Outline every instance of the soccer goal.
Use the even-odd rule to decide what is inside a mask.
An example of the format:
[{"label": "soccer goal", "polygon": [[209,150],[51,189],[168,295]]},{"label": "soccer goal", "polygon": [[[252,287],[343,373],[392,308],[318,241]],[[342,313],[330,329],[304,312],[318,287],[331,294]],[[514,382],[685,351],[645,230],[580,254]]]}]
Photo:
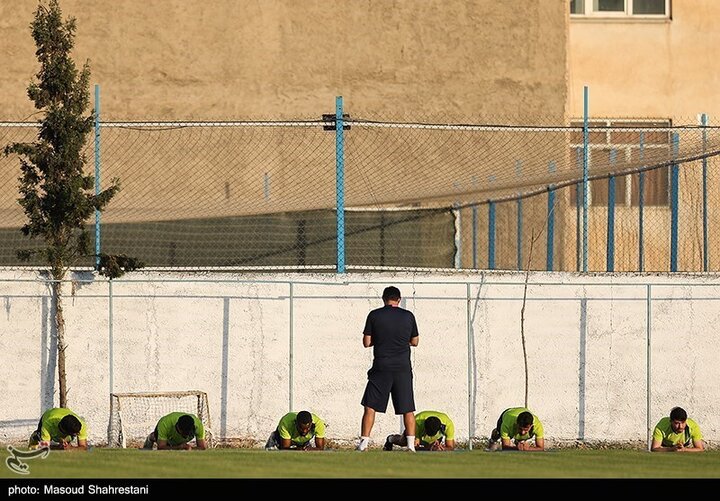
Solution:
[{"label": "soccer goal", "polygon": [[185,412],[196,415],[202,421],[206,434],[206,440],[209,447],[213,447],[212,438],[210,416],[207,393],[199,391],[174,391],[170,392],[151,392],[111,393],[110,423],[108,429],[108,447],[141,447],[149,433],[153,431],[159,419],[172,412]]}]

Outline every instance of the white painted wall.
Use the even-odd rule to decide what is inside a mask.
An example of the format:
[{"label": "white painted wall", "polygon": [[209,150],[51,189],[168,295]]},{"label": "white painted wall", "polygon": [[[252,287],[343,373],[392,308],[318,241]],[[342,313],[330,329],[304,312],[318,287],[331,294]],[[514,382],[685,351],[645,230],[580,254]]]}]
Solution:
[{"label": "white painted wall", "polygon": [[[404,306],[416,314],[421,342],[412,352],[417,410],[435,409],[447,412],[454,419],[459,440],[487,436],[502,409],[524,403],[524,376],[520,324],[524,276],[512,273],[354,274],[349,275],[193,273],[137,272],[113,282],[113,390],[119,392],[199,389],[208,392],[215,435],[253,439],[262,444],[290,405],[290,379],[292,359],[292,408],[311,410],[329,422],[328,438],[351,440],[359,435],[362,396],[373,351],[362,347],[362,331],[367,311],[380,306],[383,287],[397,284],[404,296]],[[720,353],[719,276],[583,276],[561,273],[539,273],[531,275],[525,319],[529,373],[529,407],[542,419],[549,442],[582,439],[589,441],[645,440],[647,433],[647,284],[651,284],[651,427],[675,405],[683,406],[700,425],[708,442],[720,440]],[[35,427],[42,411],[57,402],[48,287],[31,271],[0,270],[0,443],[24,440]],[[65,303],[70,407],[87,419],[92,442],[105,442],[109,415],[110,370],[108,281],[99,279],[76,286],[74,296],[69,283]],[[402,426],[389,405],[388,414],[379,415],[372,435],[377,446]],[[74,275],[81,279],[93,279],[88,273]]]}]

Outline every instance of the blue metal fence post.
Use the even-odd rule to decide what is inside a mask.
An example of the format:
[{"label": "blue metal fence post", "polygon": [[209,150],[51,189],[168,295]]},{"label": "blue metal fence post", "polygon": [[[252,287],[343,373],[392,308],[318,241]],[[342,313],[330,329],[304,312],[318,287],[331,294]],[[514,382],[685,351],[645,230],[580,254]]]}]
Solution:
[{"label": "blue metal fence post", "polygon": [[[638,261],[638,271],[644,271],[644,193],[645,171],[640,171],[638,177],[638,204],[639,208],[638,213],[639,222],[638,249],[639,254]],[[640,133],[640,142],[639,157],[642,162],[644,159],[645,135],[644,131]]]},{"label": "blue metal fence post", "polygon": [[472,261],[473,265],[473,269],[478,269],[477,256],[477,247],[478,237],[477,233],[478,219],[478,209],[477,205],[473,205],[472,210],[472,250],[473,256]]},{"label": "blue metal fence post", "polygon": [[[678,269],[678,240],[679,208],[678,204],[679,192],[679,167],[675,162],[671,166],[670,192],[671,200],[671,226],[670,259],[670,271],[675,273]],[[673,159],[677,158],[679,150],[679,133],[673,133],[672,137]]]},{"label": "blue metal fence post", "polygon": [[[611,175],[608,179],[608,203],[607,226],[606,259],[606,269],[609,273],[614,271],[615,233],[615,212],[616,190],[615,176]],[[610,164],[614,167],[616,160],[617,151],[613,149],[610,152]]]},{"label": "blue metal fence post", "polygon": [[523,227],[522,204],[522,199],[518,198],[517,203],[517,270],[523,270],[523,265],[522,261],[523,257],[522,241],[523,237]]},{"label": "blue metal fence post", "polygon": [[344,150],[343,121],[343,100],[342,96],[336,96],[336,119],[335,123],[336,137],[336,210],[337,244],[337,273],[345,273],[345,231],[344,208],[345,197],[344,190]]},{"label": "blue metal fence post", "polygon": [[588,126],[589,104],[589,89],[587,85],[584,88],[584,102],[583,125],[583,233],[582,237],[583,243],[583,262],[582,271],[587,273],[588,269],[588,213],[589,191],[589,133]]},{"label": "blue metal fence post", "polygon": [[551,185],[548,191],[547,211],[548,209],[547,220],[546,260],[546,271],[553,271],[554,253],[554,210],[555,196],[554,187]]},{"label": "blue metal fence post", "polygon": [[[576,242],[575,240],[576,248],[576,271],[581,271],[581,215],[582,183],[578,182],[575,187],[576,191]],[[583,149],[578,147],[576,150],[576,164],[578,169],[582,171],[583,163]]]},{"label": "blue metal fence post", "polygon": [[462,244],[463,238],[462,231],[463,227],[462,218],[462,211],[458,202],[454,202],[452,212],[455,217],[455,236],[454,240],[455,248],[454,265],[455,269],[462,269]]},{"label": "blue metal fence post", "polygon": [[[523,257],[522,243],[523,235],[522,199],[518,197],[517,202],[517,244],[516,242],[517,250],[517,270],[523,270],[523,265],[522,261]],[[515,162],[515,174],[518,179],[520,179],[522,175],[522,161],[518,159]]]},{"label": "blue metal fence post", "polygon": [[606,271],[610,272],[614,272],[614,235],[615,213],[615,177],[611,175],[608,179],[608,203],[607,226]]},{"label": "blue metal fence post", "polygon": [[[100,177],[101,172],[100,167],[100,87],[97,83],[95,86],[95,106],[94,129],[95,135],[94,139],[95,179],[95,196],[99,195],[101,190]],[[100,263],[100,257],[101,249],[100,240],[101,212],[95,209],[95,268],[99,271]]]},{"label": "blue metal fence post", "polygon": [[489,219],[488,230],[488,269],[495,269],[495,243],[496,223],[496,219],[495,202],[490,201],[488,205],[488,215]]},{"label": "blue metal fence post", "polygon": [[[703,196],[703,271],[709,271],[708,221],[707,198],[707,157],[704,156],[702,160],[702,176],[703,180],[702,184]],[[703,141],[703,154],[706,154],[707,144],[707,131],[708,119],[707,114],[703,113],[701,116],[702,133]]]}]

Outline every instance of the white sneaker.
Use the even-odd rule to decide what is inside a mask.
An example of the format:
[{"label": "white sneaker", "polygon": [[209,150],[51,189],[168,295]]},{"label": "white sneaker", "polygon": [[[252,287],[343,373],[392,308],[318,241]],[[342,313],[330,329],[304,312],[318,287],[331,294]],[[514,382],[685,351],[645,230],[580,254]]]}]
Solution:
[{"label": "white sneaker", "polygon": [[366,451],[369,443],[370,442],[366,441],[360,440],[355,449],[357,451],[363,452]]}]

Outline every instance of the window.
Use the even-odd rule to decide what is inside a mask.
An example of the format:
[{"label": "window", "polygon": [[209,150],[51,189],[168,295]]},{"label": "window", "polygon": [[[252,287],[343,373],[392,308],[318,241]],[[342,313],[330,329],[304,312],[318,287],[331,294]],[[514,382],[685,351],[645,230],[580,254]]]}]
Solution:
[{"label": "window", "polygon": [[[590,120],[589,125],[589,139],[588,157],[591,175],[593,164],[604,166],[618,164],[621,170],[623,163],[641,164],[643,160],[650,162],[670,158],[671,138],[670,132],[671,122],[667,120]],[[667,206],[669,202],[669,170],[667,166],[644,172],[643,199],[643,206]],[[640,175],[636,173],[615,177],[615,205],[639,206]],[[589,204],[593,206],[608,206],[608,179],[600,179],[590,182]],[[583,142],[582,131],[573,130],[571,141],[571,153],[579,168],[582,169],[582,154]],[[571,190],[571,204],[576,204],[576,190]],[[582,121],[572,121],[571,127],[583,127]]]},{"label": "window", "polygon": [[659,18],[669,18],[670,12],[670,0],[570,0],[570,14],[574,16],[615,18],[632,17]]},{"label": "window", "polygon": [[573,14],[584,14],[585,12],[585,7],[584,9],[585,4],[584,0],[571,0],[570,5],[570,13]]},{"label": "window", "polygon": [[625,12],[626,5],[625,4],[625,0],[593,0],[593,12]]}]

